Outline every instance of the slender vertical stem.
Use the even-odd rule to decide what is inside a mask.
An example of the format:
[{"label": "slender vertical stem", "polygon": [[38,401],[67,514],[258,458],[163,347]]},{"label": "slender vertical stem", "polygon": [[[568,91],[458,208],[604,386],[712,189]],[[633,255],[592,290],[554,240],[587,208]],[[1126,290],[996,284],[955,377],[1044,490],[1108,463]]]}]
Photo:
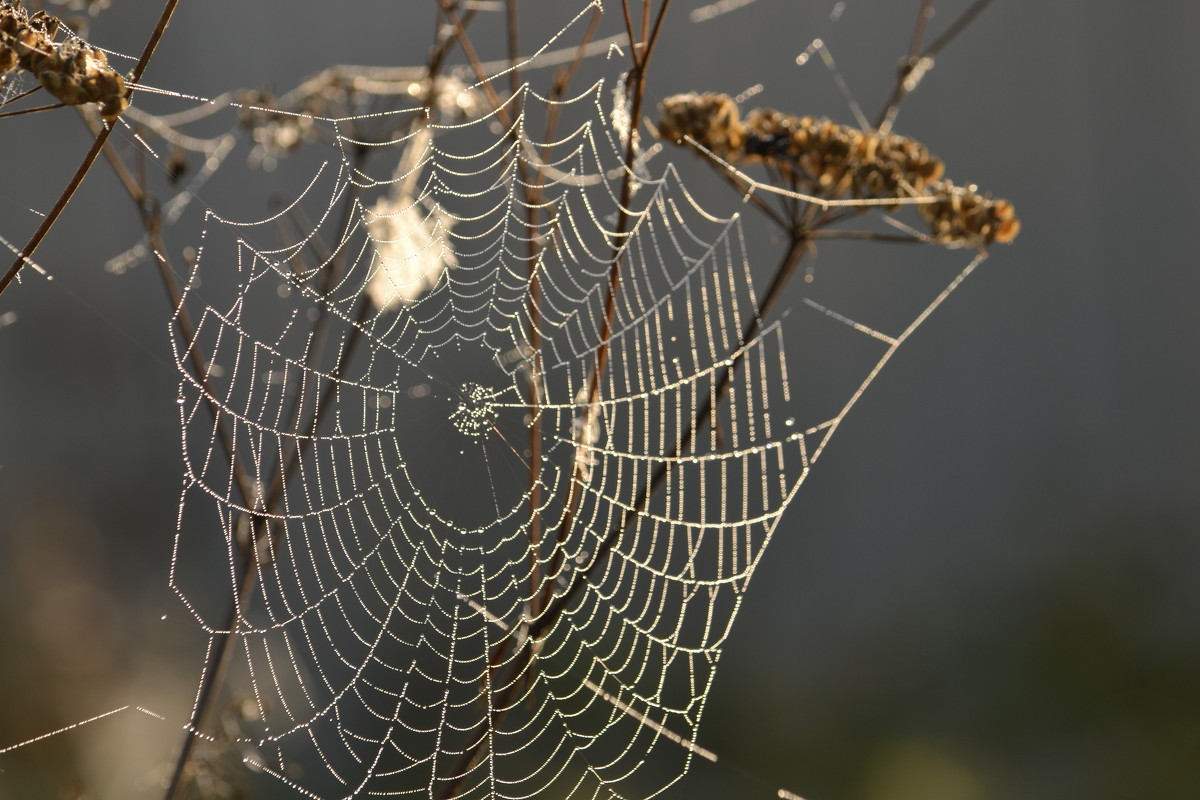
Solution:
[{"label": "slender vertical stem", "polygon": [[[630,117],[632,124],[624,158],[624,171],[617,209],[618,214],[606,290],[604,309],[599,335],[596,359],[588,380],[586,397],[582,406],[584,414],[593,414],[609,359],[616,304],[622,277],[622,263],[630,234],[629,227],[632,216],[629,210],[635,179],[634,167],[638,144],[638,122],[641,118],[644,97],[646,72],[671,0],[663,0],[648,40],[637,41],[633,39],[633,25],[627,0],[622,1],[628,31],[631,37],[631,57],[634,63],[629,72],[628,90],[632,99]],[[575,512],[580,496],[578,488],[583,477],[581,459],[575,459],[564,505],[564,513],[557,529],[554,556],[547,573],[552,576],[560,568],[563,556],[561,547],[573,525]],[[547,582],[541,607],[546,607],[554,589],[554,582]],[[645,13],[649,13],[650,0],[646,0]],[[586,419],[582,431],[588,427]]]},{"label": "slender vertical stem", "polygon": [[[541,348],[540,281],[538,273],[542,245],[535,233],[539,219],[537,200],[540,196],[541,172],[531,181],[528,174],[528,165],[518,150],[517,168],[525,194],[526,226],[528,233],[527,271],[529,284],[527,299],[528,326],[526,336],[529,364],[527,395],[529,422],[528,442],[529,458],[529,476],[528,583],[530,614],[535,614],[541,579],[540,565],[541,513],[541,474],[542,422],[540,413],[542,372]],[[520,93],[518,0],[506,0],[510,92],[514,100]]]},{"label": "slender vertical stem", "polygon": [[[472,731],[468,740],[475,742],[463,755],[452,774],[459,775],[438,794],[440,798],[451,798],[467,774],[484,755],[488,742],[488,731],[502,720],[522,682],[516,679],[528,665],[534,644],[526,626],[517,626],[492,651],[486,671],[490,676],[509,653],[515,653],[505,678],[497,683],[506,687],[498,696],[489,698],[487,717]],[[628,210],[633,193],[634,165],[637,155],[637,128],[631,130],[624,157],[624,172],[618,204],[618,216],[607,286],[604,315],[598,343],[597,359],[588,383],[588,396],[584,408],[590,408],[595,402],[608,358],[617,297],[620,288],[621,268],[632,216]],[[623,1],[634,65],[630,69],[631,119],[639,121],[644,95],[646,69],[670,2],[664,0],[648,39],[643,38],[640,46],[634,34],[627,3]],[[561,543],[569,530],[573,514],[571,510],[580,468],[577,459],[565,504],[567,511],[557,529],[555,553],[548,574],[552,575],[561,562]],[[553,583],[548,583],[534,600],[533,606],[543,606],[552,597]],[[486,86],[490,86],[475,60],[477,74]],[[544,613],[537,618],[544,621],[556,615]],[[540,548],[531,548],[531,558],[536,559]],[[473,52],[463,36],[464,52]],[[650,0],[645,1],[648,15]]]}]

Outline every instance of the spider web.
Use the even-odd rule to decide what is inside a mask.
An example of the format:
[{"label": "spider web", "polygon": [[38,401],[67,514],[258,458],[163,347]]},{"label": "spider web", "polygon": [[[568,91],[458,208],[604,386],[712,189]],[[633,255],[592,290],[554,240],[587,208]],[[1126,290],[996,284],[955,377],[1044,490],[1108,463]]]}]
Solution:
[{"label": "spider web", "polygon": [[[743,343],[737,338],[757,306],[738,222],[710,217],[687,195],[673,169],[642,186],[629,240],[617,247],[623,270],[600,390],[589,404],[616,235],[596,209],[615,207],[620,159],[597,86],[567,105],[592,116],[557,144],[545,219],[533,227],[514,189],[519,163],[546,143],[528,141],[522,116],[486,150],[462,156],[453,140],[495,120],[495,113],[460,129],[436,126],[387,145],[398,150],[423,145],[420,194],[383,218],[361,200],[344,226],[336,208],[347,191],[395,188],[405,177],[371,177],[344,161],[323,168],[300,200],[319,199],[320,222],[310,235],[273,249],[255,248],[275,219],[233,226],[213,214],[192,279],[235,269],[239,286],[228,305],[204,305],[196,316],[196,337],[178,351],[186,470],[183,511],[209,506],[205,523],[181,525],[171,582],[208,631],[220,635],[223,623],[200,611],[187,567],[217,542],[228,562],[218,594],[237,596],[248,527],[266,527],[253,594],[239,599],[235,633],[262,729],[252,739],[263,767],[321,797],[427,790],[437,797],[448,783],[495,796],[594,795],[598,787],[646,786],[640,772],[662,749],[684,769],[693,752],[663,731],[694,739],[705,695],[737,605],[774,523],[806,469],[805,437],[790,427],[788,379],[777,325]],[[377,311],[363,297],[388,274],[403,295],[410,280],[433,288],[395,310]],[[355,355],[319,354],[306,319],[327,316],[335,341],[356,332],[362,344]],[[216,438],[224,424],[259,493],[246,502]],[[527,637],[532,605],[548,593],[570,599],[537,640]],[[702,405],[716,401],[721,381],[728,381],[721,421],[678,448]],[[332,397],[329,423],[313,431],[287,423],[290,405],[308,419],[324,395]],[[411,238],[400,264],[389,263],[390,241],[374,238],[382,218]],[[324,233],[337,243],[326,260],[297,268],[297,254]],[[273,469],[294,458],[294,477],[273,508],[266,505]],[[186,370],[193,347],[219,367],[201,380]],[[536,483],[530,484],[530,425],[540,428]],[[524,639],[497,663],[489,663],[498,645],[513,636]],[[527,87],[508,109],[546,101]],[[320,764],[293,782],[288,764]],[[650,503],[644,494],[662,469],[663,488]],[[532,354],[530,331],[540,339],[540,358]],[[483,737],[483,758],[469,757]]]},{"label": "spider web", "polygon": [[[612,102],[614,74],[570,98],[548,98],[527,83],[497,108],[453,121],[446,109],[402,108],[348,116],[277,113],[276,137],[296,132],[332,143],[337,157],[323,163],[295,154],[287,172],[309,177],[268,217],[239,221],[207,207],[178,315],[191,319],[193,337],[174,340],[185,468],[170,585],[210,639],[195,706],[219,673],[226,706],[237,709],[236,732],[193,729],[200,739],[233,740],[247,762],[310,797],[651,797],[680,779],[694,758],[716,758],[696,743],[703,706],[739,605],[781,515],[841,419],[901,343],[976,264],[972,263],[893,334],[807,297],[780,322],[762,318],[742,219],[704,208],[651,147],[630,172],[623,166],[630,133],[626,108]],[[197,145],[207,162],[165,211],[177,220],[230,154],[236,134],[224,132]],[[171,117],[130,116],[171,141],[179,129],[240,108],[227,100]],[[784,352],[784,324],[813,344],[789,361]],[[445,90],[463,107],[480,105],[479,86]],[[268,167],[284,148],[259,139],[252,156]],[[118,272],[149,249],[145,243],[109,266]],[[542,141],[550,115],[561,133]]]}]

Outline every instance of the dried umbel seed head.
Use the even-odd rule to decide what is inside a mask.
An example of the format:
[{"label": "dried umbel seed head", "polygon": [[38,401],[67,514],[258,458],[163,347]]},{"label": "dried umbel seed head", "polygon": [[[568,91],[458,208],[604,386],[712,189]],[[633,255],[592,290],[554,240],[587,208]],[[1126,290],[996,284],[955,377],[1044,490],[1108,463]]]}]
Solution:
[{"label": "dried umbel seed head", "polygon": [[772,109],[756,109],[749,114],[744,125],[746,161],[753,163],[762,163],[779,171],[790,179],[828,196],[838,196],[849,193],[859,198],[901,197],[918,194],[944,171],[942,162],[931,156],[926,148],[913,140],[894,134],[884,136],[874,132],[869,133],[822,118],[798,117]]},{"label": "dried umbel seed head", "polygon": [[814,119],[806,117],[801,119],[793,136],[794,159],[801,171],[809,177],[815,190],[832,198],[845,194],[854,183],[856,164],[852,154],[858,149],[862,133],[852,127],[839,124],[825,118]]},{"label": "dried umbel seed head", "polygon": [[1012,204],[1002,199],[994,199],[980,193],[975,186],[958,187],[947,180],[930,186],[930,192],[938,201],[918,206],[920,213],[929,225],[933,238],[941,244],[964,246],[982,246],[994,243],[1010,243],[1019,234],[1020,224]]},{"label": "dried umbel seed head", "polygon": [[[981,194],[974,186],[963,188],[941,180],[945,165],[921,143],[897,134],[862,130],[823,118],[799,117],[769,108],[754,109],[741,123],[738,106],[728,95],[687,93],[670,97],[661,104],[662,120],[657,127],[661,136],[679,142],[688,136],[733,165],[757,163],[775,171],[794,186],[829,199],[851,196],[858,199],[898,200],[934,195],[936,202],[919,204],[919,212],[930,226],[933,240],[948,246],[980,246],[1013,241],[1021,226],[1010,203]],[[882,204],[885,210],[897,210],[900,202]],[[880,205],[862,206],[862,213]]]},{"label": "dried umbel seed head", "polygon": [[109,121],[116,119],[128,106],[128,90],[122,77],[108,66],[105,53],[78,40],[65,43],[59,48],[55,55],[44,60],[35,73],[46,90],[66,105],[98,104],[103,118]]},{"label": "dried umbel seed head", "polygon": [[678,143],[689,137],[717,155],[732,162],[740,160],[743,141],[743,136],[737,104],[727,95],[715,93],[688,93],[672,96],[663,101],[660,106],[661,120],[658,126],[658,132],[662,137]]},{"label": "dried umbel seed head", "polygon": [[56,47],[52,41],[57,29],[57,20],[41,11],[31,17],[20,4],[5,1],[0,7],[0,64],[6,65],[4,71],[19,67],[32,72],[38,60],[55,52]]},{"label": "dried umbel seed head", "polygon": [[47,91],[65,105],[98,104],[103,118],[111,122],[128,107],[129,91],[122,76],[110,67],[103,52],[74,37],[62,44],[54,41],[60,21],[42,11],[30,16],[20,4],[7,0],[0,7],[0,73],[19,67],[33,74]]},{"label": "dried umbel seed head", "polygon": [[[945,172],[943,163],[931,155],[926,147],[912,139],[895,134],[882,135],[873,132],[860,134],[853,157],[857,163],[854,193],[856,197],[865,198],[903,197],[920,195]],[[884,206],[891,211],[899,206]]]},{"label": "dried umbel seed head", "polygon": [[745,140],[744,148],[747,162],[774,164],[778,162],[795,160],[796,152],[795,135],[800,127],[811,122],[811,118],[800,119],[774,109],[765,108],[752,110],[747,117],[743,129]]},{"label": "dried umbel seed head", "polygon": [[4,73],[15,69],[19,62],[19,56],[15,48],[19,32],[26,28],[28,21],[28,15],[24,8],[7,3],[0,4],[0,73]]}]

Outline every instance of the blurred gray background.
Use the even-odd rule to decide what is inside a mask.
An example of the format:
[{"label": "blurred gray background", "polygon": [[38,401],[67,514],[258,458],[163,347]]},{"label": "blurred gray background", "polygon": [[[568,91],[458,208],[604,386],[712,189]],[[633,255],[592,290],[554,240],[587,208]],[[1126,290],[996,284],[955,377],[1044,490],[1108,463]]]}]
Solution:
[{"label": "blurred gray background", "polygon": [[[849,416],[784,518],[743,608],[706,707],[700,743],[722,755],[719,765],[701,764],[666,796],[768,798],[782,786],[813,800],[1200,797],[1200,590],[1195,576],[1200,550],[1200,336],[1193,330],[1200,279],[1192,236],[1198,214],[1200,5],[997,0],[941,57],[896,124],[950,164],[950,174],[1012,200],[1024,226],[1016,244],[1000,248],[907,343]],[[153,797],[200,673],[203,639],[184,619],[166,584],[181,472],[167,302],[148,265],[114,277],[101,265],[138,238],[138,218],[99,166],[38,256],[56,279],[27,278],[0,298],[0,364],[0,748],[127,703],[143,704],[171,717],[170,725],[130,712],[0,757],[0,797]],[[707,23],[688,21],[696,2],[676,2],[649,81],[652,101],[685,90],[741,91],[762,82],[758,104],[854,122],[826,69],[794,62],[814,36],[825,39],[857,101],[873,116],[891,87],[919,2],[852,0],[833,24],[833,1],[761,0]],[[420,64],[433,30],[430,2],[183,3],[145,81],[203,97],[240,87],[279,87],[334,63]],[[78,163],[89,138],[71,114],[59,121],[0,125],[0,235],[19,246]],[[93,21],[90,39],[121,53],[138,53],[157,15],[156,2],[119,2]],[[524,3],[528,45],[566,21],[565,3]],[[704,187],[709,208],[738,208],[692,157],[670,154]],[[503,54],[497,25],[479,25],[474,35],[486,58]],[[967,3],[942,1],[932,28],[935,36]],[[845,259],[834,243],[822,247],[815,278]],[[919,269],[927,254],[896,247],[896,269]],[[757,263],[772,264],[779,245],[764,237],[754,241]],[[619,30],[619,6],[610,0],[603,32]],[[273,796],[274,784],[250,779],[255,798]]]}]

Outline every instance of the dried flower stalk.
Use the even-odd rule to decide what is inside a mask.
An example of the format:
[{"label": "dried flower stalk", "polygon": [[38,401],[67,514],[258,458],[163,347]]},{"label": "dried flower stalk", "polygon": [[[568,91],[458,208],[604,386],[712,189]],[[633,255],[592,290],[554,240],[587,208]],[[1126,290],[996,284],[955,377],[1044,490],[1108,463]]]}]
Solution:
[{"label": "dried flower stalk", "polygon": [[[824,118],[799,117],[772,109],[754,109],[743,122],[736,102],[727,95],[712,93],[690,93],[671,96],[662,103],[658,134],[678,144],[690,139],[732,165],[761,164],[773,169],[790,183],[826,198],[883,199],[936,198],[918,206],[935,242],[948,246],[982,246],[1013,241],[1021,228],[1011,203],[980,193],[974,185],[961,187],[942,179],[944,164],[919,142],[899,134],[865,131]],[[893,211],[898,205],[883,205]]]}]

